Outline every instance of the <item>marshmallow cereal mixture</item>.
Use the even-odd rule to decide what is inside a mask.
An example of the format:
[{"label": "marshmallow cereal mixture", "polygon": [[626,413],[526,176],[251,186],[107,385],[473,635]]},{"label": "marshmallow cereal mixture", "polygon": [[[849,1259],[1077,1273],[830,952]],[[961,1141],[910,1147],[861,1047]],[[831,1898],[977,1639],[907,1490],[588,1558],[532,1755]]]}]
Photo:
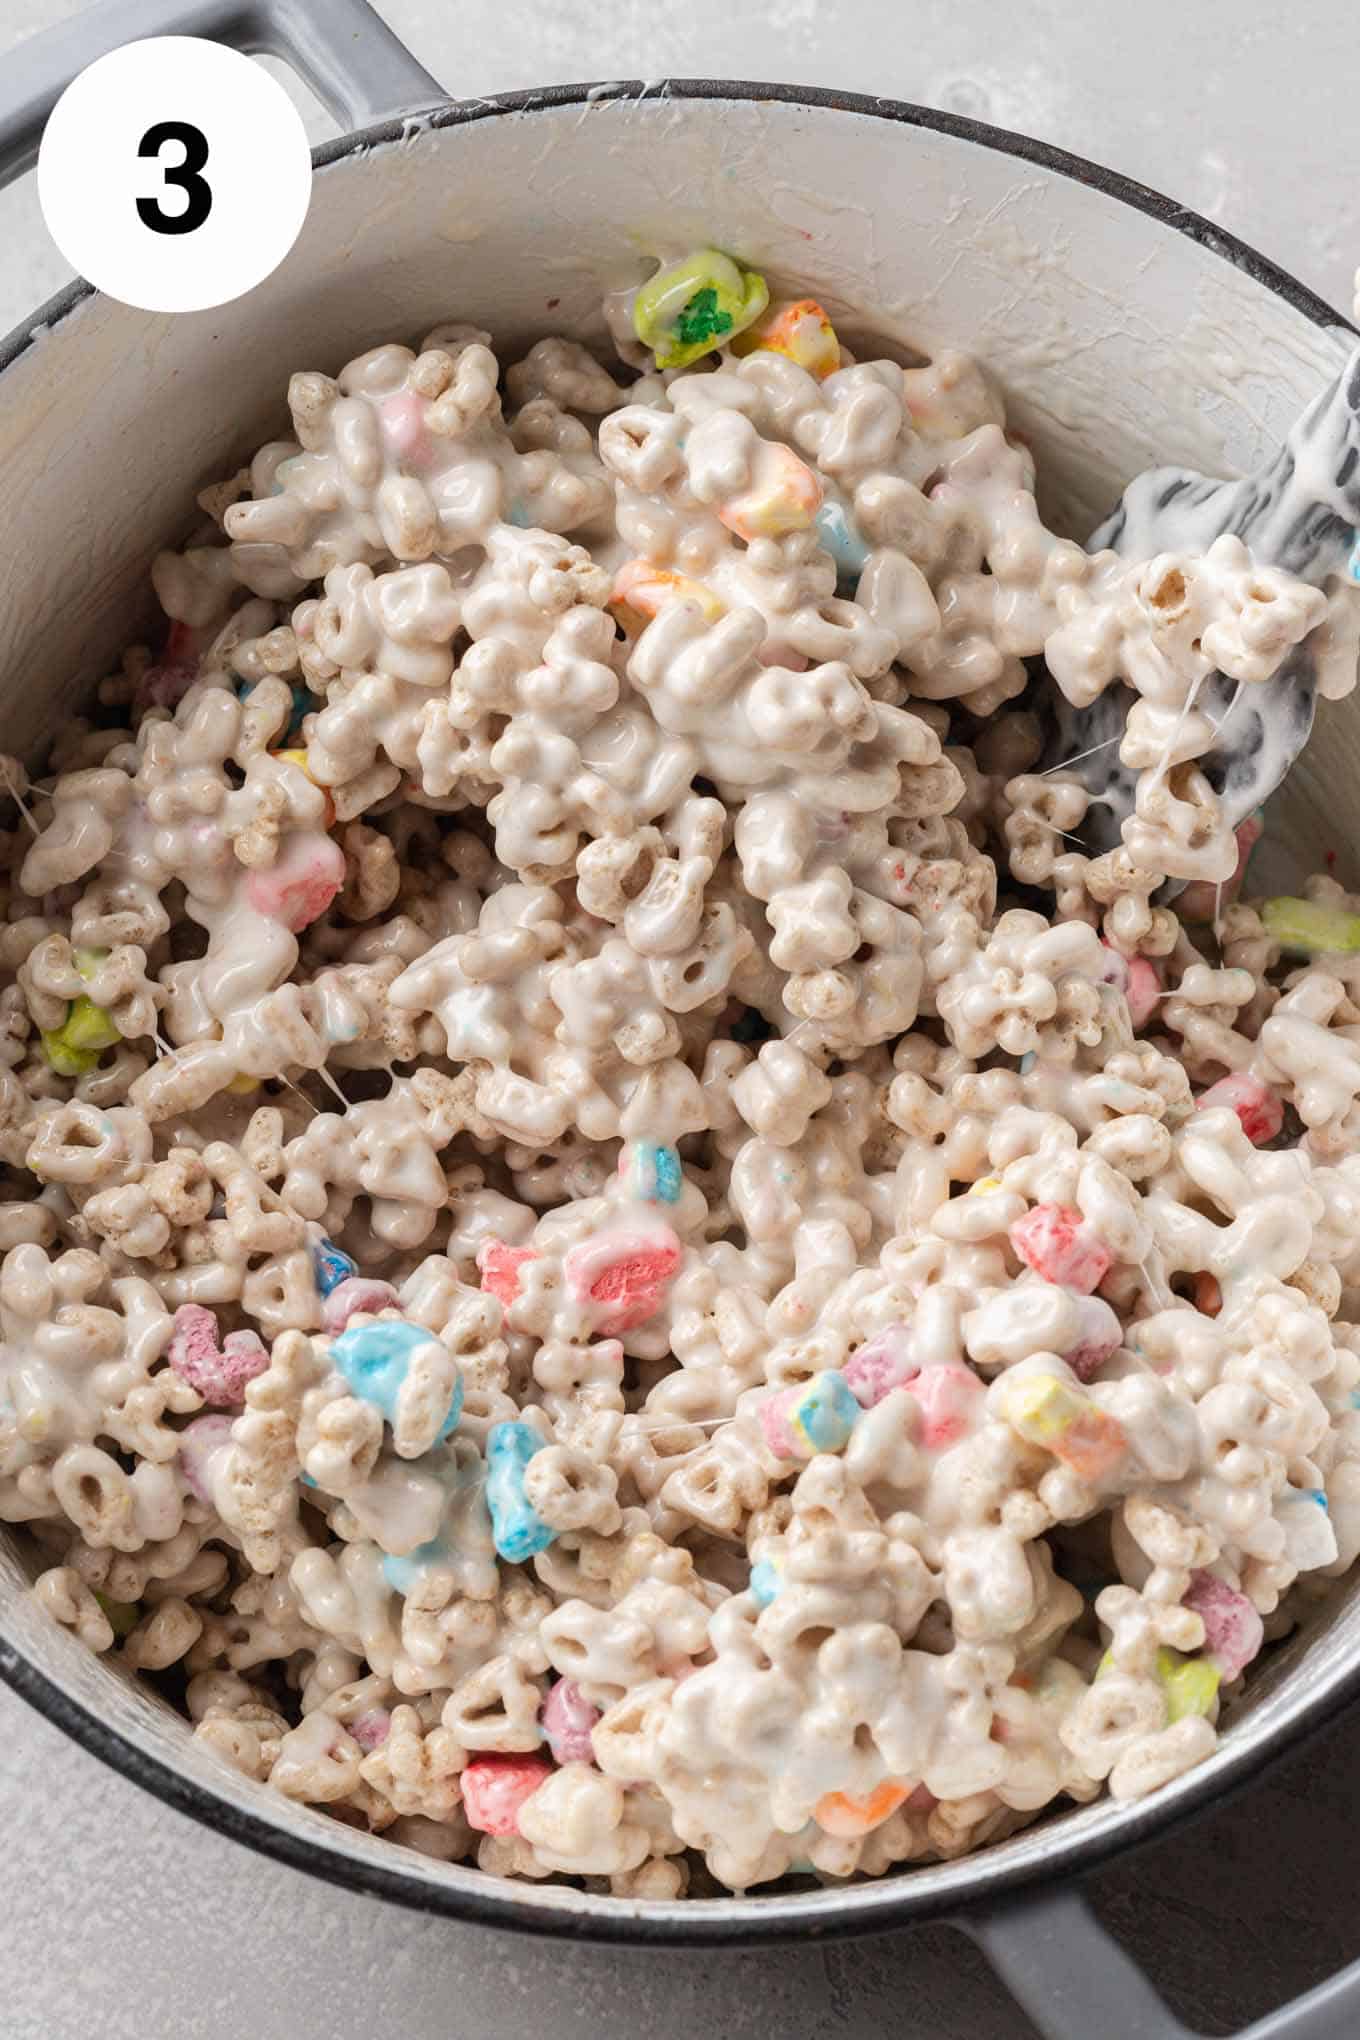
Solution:
[{"label": "marshmallow cereal mixture", "polygon": [[[619,362],[551,337],[503,371],[486,334],[456,323],[288,383],[289,432],[200,499],[201,528],[153,567],[169,635],[130,650],[36,783],[9,757],[0,1005],[0,1516],[38,1547],[37,1595],[54,1619],[156,1689],[223,1761],[291,1798],[438,1858],[636,1899],[867,1873],[966,1853],[1060,1802],[1145,1795],[1205,1758],[1254,1661],[1360,1553],[1360,965],[1360,900],[1320,875],[1295,899],[1238,896],[1259,819],[1231,826],[1197,760],[1214,737],[1193,696],[1211,670],[1260,690],[1305,641],[1332,698],[1355,682],[1360,590],[1259,565],[1239,538],[1142,561],[1052,535],[1035,511],[1033,461],[976,361],[854,359],[815,300],[771,300],[763,277],[706,249],[608,303]],[[1040,768],[1057,701],[1085,707],[1114,684],[1132,691],[1121,757],[1138,787],[1118,848],[1082,847],[1091,795],[1075,771]]]}]

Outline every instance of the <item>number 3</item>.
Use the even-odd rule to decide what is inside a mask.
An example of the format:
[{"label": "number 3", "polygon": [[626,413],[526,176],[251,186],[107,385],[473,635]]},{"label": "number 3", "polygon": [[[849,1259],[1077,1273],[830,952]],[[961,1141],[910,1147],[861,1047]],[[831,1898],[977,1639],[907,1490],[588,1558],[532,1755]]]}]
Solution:
[{"label": "number 3", "polygon": [[138,147],[139,158],[157,157],[167,143],[178,142],[185,151],[181,162],[162,169],[166,184],[179,186],[185,192],[187,202],[179,212],[166,212],[159,199],[137,198],[135,207],[143,223],[159,234],[184,234],[196,230],[208,217],[214,200],[211,188],[201,173],[210,155],[206,138],[199,127],[180,121],[160,121],[148,128]]}]

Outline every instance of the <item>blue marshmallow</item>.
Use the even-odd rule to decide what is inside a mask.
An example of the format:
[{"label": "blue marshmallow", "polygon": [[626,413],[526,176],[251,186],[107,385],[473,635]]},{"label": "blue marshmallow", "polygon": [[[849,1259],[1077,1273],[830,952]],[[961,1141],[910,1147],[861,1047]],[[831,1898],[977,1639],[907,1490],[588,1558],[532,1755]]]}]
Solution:
[{"label": "blue marshmallow", "polygon": [[760,1560],[751,1570],[748,1583],[749,1591],[762,1609],[768,1606],[779,1591],[782,1582],[781,1573],[771,1560]]},{"label": "blue marshmallow", "polygon": [[288,741],[291,741],[300,735],[303,720],[309,714],[315,711],[319,705],[317,698],[308,687],[302,684],[293,684],[291,689],[292,699],[292,707],[287,732]]},{"label": "blue marshmallow", "polygon": [[838,587],[844,590],[852,589],[857,583],[869,556],[870,549],[851,516],[841,504],[827,499],[816,513],[814,522],[821,544],[831,555],[836,565]]},{"label": "blue marshmallow", "polygon": [[788,1410],[789,1425],[814,1453],[837,1452],[843,1449],[861,1412],[860,1405],[843,1374],[836,1370],[824,1370],[812,1379]]},{"label": "blue marshmallow", "polygon": [[620,1167],[626,1174],[633,1194],[645,1201],[673,1204],[679,1201],[683,1190],[683,1172],[677,1150],[668,1145],[647,1141],[637,1141],[621,1161]]},{"label": "blue marshmallow", "polygon": [[382,1561],[382,1572],[388,1584],[404,1595],[420,1582],[427,1571],[447,1562],[452,1553],[441,1539],[433,1539],[416,1547],[411,1553],[400,1556],[385,1554]]},{"label": "blue marshmallow", "polygon": [[522,1563],[554,1542],[558,1533],[541,1519],[524,1494],[524,1473],[529,1462],[543,1447],[544,1442],[534,1428],[521,1421],[505,1421],[490,1427],[486,1447],[487,1472],[486,1495],[497,1553],[512,1563]]},{"label": "blue marshmallow", "polygon": [[[395,1422],[397,1400],[403,1386],[413,1354],[422,1347],[437,1343],[427,1328],[400,1321],[381,1321],[344,1331],[331,1345],[331,1358],[356,1395],[379,1409],[390,1424]],[[456,1379],[449,1409],[435,1442],[443,1442],[458,1425],[463,1399],[463,1386],[460,1378]]]},{"label": "blue marshmallow", "polygon": [[317,1289],[323,1298],[328,1297],[341,1282],[359,1273],[355,1261],[326,1238],[314,1243],[311,1250],[312,1263]]}]

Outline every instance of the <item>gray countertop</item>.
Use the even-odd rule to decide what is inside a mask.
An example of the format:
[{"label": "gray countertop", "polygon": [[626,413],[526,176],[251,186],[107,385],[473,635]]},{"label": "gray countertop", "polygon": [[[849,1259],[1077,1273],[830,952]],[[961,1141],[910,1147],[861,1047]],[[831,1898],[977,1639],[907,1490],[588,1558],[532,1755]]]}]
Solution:
[{"label": "gray countertop", "polygon": [[[330,1887],[246,1852],[145,1797],[0,1691],[0,1821],[3,1825],[6,1930],[0,1943],[0,2032],[6,2040],[366,2040],[527,2040],[629,2040],[700,2032],[714,2040],[1030,2040],[1033,2033],[964,1936],[943,1926],[860,1942],[742,1955],[571,1950],[419,1917]],[[1354,1840],[1360,1825],[1360,1720],[1318,1738],[1230,1806],[1090,1882],[1098,1909],[1186,2022],[1207,2033],[1230,2033],[1326,1977],[1359,1951]]]},{"label": "gray countertop", "polygon": [[[371,2040],[477,2040],[534,2034],[546,2040],[626,2040],[699,2028],[717,2040],[1021,2040],[1031,2032],[964,1937],[945,1927],[869,1942],[751,1955],[674,1956],[549,1948],[423,1918],[343,1893],[251,1855],[167,1810],[109,1772],[0,1690],[0,1829],[5,1839],[5,1932],[0,1938],[0,2040]],[[1195,8],[1152,0],[1135,9],[1065,0],[1011,0],[1002,36],[985,32],[983,10],[917,0],[696,0],[670,10],[615,0],[462,0],[379,0],[380,10],[449,89],[476,94],[572,79],[700,74],[801,82],[925,101],[1032,133],[1113,165],[1207,213],[1344,307],[1360,248],[1360,123],[1353,117],[1354,27],[1347,11],[1305,0],[1287,18],[1253,0]],[[1102,1916],[1143,1962],[1183,2018],[1207,2032],[1228,2033],[1360,1954],[1353,1839],[1360,1824],[1360,1721],[1287,1758],[1269,1780],[1198,1826],[1104,1873],[1091,1887]],[[41,225],[31,183],[0,198],[0,330],[8,329],[65,278]],[[79,0],[6,0],[0,12],[0,56],[27,34],[80,12]],[[325,116],[299,92],[314,138],[330,132]]]}]

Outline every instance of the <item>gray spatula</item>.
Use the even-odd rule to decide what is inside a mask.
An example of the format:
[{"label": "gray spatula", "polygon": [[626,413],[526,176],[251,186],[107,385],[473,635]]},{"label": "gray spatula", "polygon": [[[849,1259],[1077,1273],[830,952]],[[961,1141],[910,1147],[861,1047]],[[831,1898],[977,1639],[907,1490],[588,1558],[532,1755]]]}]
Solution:
[{"label": "gray spatula", "polygon": [[[1280,449],[1256,476],[1236,481],[1214,480],[1178,467],[1148,470],[1131,481],[1119,503],[1088,541],[1088,551],[1112,550],[1123,557],[1146,560],[1168,551],[1203,552],[1224,533],[1240,537],[1260,565],[1282,569],[1316,586],[1348,568],[1360,521],[1360,353],[1358,349],[1340,375],[1304,412]],[[1312,731],[1317,684],[1316,661],[1305,643],[1294,648],[1269,683],[1244,689],[1223,673],[1212,674],[1199,688],[1195,703],[1223,732],[1198,762],[1234,828],[1275,791]],[[1084,847],[1098,855],[1120,844],[1122,822],[1132,813],[1137,774],[1119,761],[1118,744],[1135,694],[1114,684],[1088,708],[1076,709],[1058,694],[1043,768],[1068,767],[1096,797],[1079,831]]]}]

